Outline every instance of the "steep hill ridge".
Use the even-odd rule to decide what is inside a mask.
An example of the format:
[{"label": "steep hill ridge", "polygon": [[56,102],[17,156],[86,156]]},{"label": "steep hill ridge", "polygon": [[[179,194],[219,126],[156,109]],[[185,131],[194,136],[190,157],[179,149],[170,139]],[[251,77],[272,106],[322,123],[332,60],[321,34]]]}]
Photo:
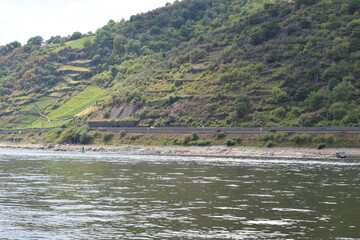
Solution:
[{"label": "steep hill ridge", "polygon": [[[137,120],[140,125],[171,126],[185,125],[192,126],[360,126],[360,0],[297,0],[293,1],[237,0],[182,0],[150,12],[133,16],[127,21],[111,21],[94,34],[86,35],[77,32],[68,37],[52,37],[43,46],[30,41],[25,47],[14,42],[0,48],[0,128],[25,128],[52,127],[75,124],[93,120]],[[42,114],[49,117],[51,121],[36,113],[35,102]]]}]

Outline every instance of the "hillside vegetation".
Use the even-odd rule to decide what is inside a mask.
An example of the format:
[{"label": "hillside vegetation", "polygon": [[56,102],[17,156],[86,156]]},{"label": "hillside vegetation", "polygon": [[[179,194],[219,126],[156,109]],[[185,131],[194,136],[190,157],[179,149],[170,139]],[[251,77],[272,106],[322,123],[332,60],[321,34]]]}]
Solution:
[{"label": "hillside vegetation", "polygon": [[132,16],[128,21],[123,20],[116,22],[112,20],[94,33],[83,34],[76,32],[67,37],[54,36],[44,42],[40,36],[32,37],[24,47],[16,41],[0,47],[0,128],[34,128],[66,126],[80,124],[87,121],[134,120],[141,126],[330,126],[360,126],[360,0],[184,0],[174,2],[156,10]]}]

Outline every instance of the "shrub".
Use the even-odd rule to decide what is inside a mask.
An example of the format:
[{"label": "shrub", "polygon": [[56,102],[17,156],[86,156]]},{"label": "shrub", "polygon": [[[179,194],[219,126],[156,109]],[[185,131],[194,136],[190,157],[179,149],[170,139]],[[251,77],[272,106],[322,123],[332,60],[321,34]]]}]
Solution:
[{"label": "shrub", "polygon": [[356,0],[350,0],[348,4],[347,9],[348,13],[353,14],[360,9],[360,1]]},{"label": "shrub", "polygon": [[326,147],[325,143],[319,143],[316,148],[320,150],[321,149],[325,148]]},{"label": "shrub", "polygon": [[297,134],[293,135],[290,139],[292,141],[296,143],[297,144],[302,144],[311,142],[312,138],[312,136],[308,134]]},{"label": "shrub", "polygon": [[192,141],[196,141],[199,140],[199,137],[197,133],[195,132],[193,132],[191,136],[192,140]]},{"label": "shrub", "polygon": [[177,138],[173,139],[172,144],[174,145],[178,145],[180,141],[178,140],[180,139]]},{"label": "shrub", "polygon": [[78,143],[82,144],[86,144],[90,142],[92,138],[92,137],[89,133],[89,128],[86,126],[84,126],[79,128],[75,127],[72,127],[64,129],[65,130],[58,129],[50,131],[46,134],[44,138],[44,142],[51,143],[61,143],[78,144]]},{"label": "shrub", "polygon": [[141,136],[142,138],[142,135],[140,134],[135,134],[131,136],[130,139],[132,141],[138,140]]},{"label": "shrub", "polygon": [[76,131],[75,127],[69,127],[71,128],[67,128],[61,132],[60,136],[55,141],[55,143],[67,143],[72,144],[77,142],[78,136],[75,135],[77,135],[77,131]]},{"label": "shrub", "polygon": [[273,38],[276,36],[279,31],[280,28],[278,24],[274,21],[270,22],[268,22],[261,25],[261,27],[255,28],[254,32],[251,34],[250,39],[250,43],[253,45],[257,45],[263,43],[263,42]]},{"label": "shrub", "polygon": [[183,136],[180,141],[180,144],[185,145],[189,145],[190,141],[192,140],[192,136],[188,134],[187,134]]},{"label": "shrub", "polygon": [[77,141],[81,144],[87,144],[91,141],[92,137],[91,136],[88,132],[87,130],[84,130],[80,132],[79,141]]},{"label": "shrub", "polygon": [[286,134],[283,133],[270,132],[266,133],[262,138],[263,138],[263,141],[273,141],[280,142],[285,141],[287,137]]},{"label": "shrub", "polygon": [[211,144],[211,141],[209,140],[199,140],[191,142],[192,145],[201,146],[207,146]]},{"label": "shrub", "polygon": [[229,146],[233,146],[237,143],[232,139],[227,139],[226,141],[226,145]]},{"label": "shrub", "polygon": [[271,141],[267,141],[264,146],[270,148],[274,146],[274,143]]},{"label": "shrub", "polygon": [[219,140],[225,137],[227,135],[225,133],[221,131],[217,131],[214,135],[214,138],[218,140]]},{"label": "shrub", "polygon": [[103,137],[103,141],[104,143],[108,143],[113,137],[113,133],[109,132],[105,132]]},{"label": "shrub", "polygon": [[326,143],[330,144],[334,142],[335,138],[333,134],[328,134],[324,135],[321,135],[316,138],[316,142],[319,143]]},{"label": "shrub", "polygon": [[122,138],[126,136],[126,131],[125,130],[121,130],[120,133],[120,138]]},{"label": "shrub", "polygon": [[47,132],[44,138],[44,142],[49,143],[55,143],[56,141],[60,135],[62,131],[63,130],[57,129],[53,130],[52,130],[48,132]]}]

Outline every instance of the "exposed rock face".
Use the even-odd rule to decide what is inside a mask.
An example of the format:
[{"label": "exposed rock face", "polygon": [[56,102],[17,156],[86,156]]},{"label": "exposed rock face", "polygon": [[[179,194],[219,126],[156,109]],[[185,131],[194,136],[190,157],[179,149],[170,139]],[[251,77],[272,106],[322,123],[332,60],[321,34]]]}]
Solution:
[{"label": "exposed rock face", "polygon": [[339,158],[346,158],[347,156],[345,152],[336,152],[336,157]]}]

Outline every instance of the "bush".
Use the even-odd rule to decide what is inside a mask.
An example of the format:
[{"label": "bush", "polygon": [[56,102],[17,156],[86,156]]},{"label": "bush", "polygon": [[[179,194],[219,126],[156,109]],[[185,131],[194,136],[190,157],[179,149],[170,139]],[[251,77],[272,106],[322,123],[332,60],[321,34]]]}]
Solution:
[{"label": "bush", "polygon": [[214,135],[214,138],[218,140],[219,140],[225,137],[227,135],[225,133],[221,131],[217,131]]},{"label": "bush", "polygon": [[356,0],[350,0],[348,4],[347,9],[348,13],[353,14],[360,9],[360,1]]},{"label": "bush", "polygon": [[126,136],[126,131],[125,130],[121,130],[120,133],[120,138],[122,138]]},{"label": "bush", "polygon": [[93,137],[89,134],[89,128],[86,126],[84,126],[79,128],[75,127],[72,127],[64,129],[65,130],[58,129],[50,131],[45,135],[44,140],[45,142],[50,143],[58,143],[79,144],[87,144],[91,141]]},{"label": "bush", "polygon": [[77,132],[75,128],[76,127],[70,127],[72,128],[67,128],[61,132],[61,133],[58,139],[54,141],[56,142],[54,143],[67,143],[72,144],[77,142],[78,135],[77,137]]},{"label": "bush", "polygon": [[261,27],[255,28],[254,32],[251,34],[250,39],[250,43],[253,45],[257,45],[263,43],[263,42],[273,38],[276,36],[279,31],[280,28],[278,24],[274,21],[266,23],[264,23]]},{"label": "bush", "polygon": [[226,145],[229,146],[233,146],[237,143],[232,139],[227,139],[226,141]]},{"label": "bush", "polygon": [[104,143],[108,143],[113,137],[113,133],[109,132],[105,132],[103,137],[103,141]]},{"label": "bush", "polygon": [[271,141],[267,141],[264,146],[270,148],[274,146],[274,143]]},{"label": "bush", "polygon": [[302,144],[311,142],[312,138],[312,136],[308,134],[297,134],[293,135],[290,139],[292,141],[296,143],[297,144]]},{"label": "bush", "polygon": [[283,133],[269,132],[267,133],[262,137],[263,141],[272,141],[281,142],[285,141],[287,137],[286,134]]},{"label": "bush", "polygon": [[192,141],[196,141],[199,140],[199,137],[197,133],[195,132],[193,132],[191,136],[192,137]]},{"label": "bush", "polygon": [[131,136],[130,139],[132,141],[138,140],[141,136],[142,138],[142,135],[140,134],[135,134]]},{"label": "bush", "polygon": [[180,143],[182,145],[189,145],[190,141],[192,140],[192,136],[188,134],[186,135],[185,135],[181,138]]},{"label": "bush", "polygon": [[319,143],[316,148],[320,150],[321,149],[325,148],[326,147],[325,143]]},{"label": "bush", "polygon": [[316,142],[319,143],[326,143],[330,144],[334,142],[335,140],[335,138],[333,134],[327,134],[325,135],[321,135],[316,138]]},{"label": "bush", "polygon": [[201,146],[207,146],[211,144],[211,141],[209,140],[199,140],[191,142],[192,145]]},{"label": "bush", "polygon": [[57,129],[53,130],[52,130],[48,132],[47,132],[44,138],[44,142],[49,143],[55,143],[56,141],[59,137],[62,131],[63,130]]},{"label": "bush", "polygon": [[79,135],[78,143],[83,144],[87,144],[91,141],[92,137],[89,133],[87,127],[83,127],[80,132]]}]

